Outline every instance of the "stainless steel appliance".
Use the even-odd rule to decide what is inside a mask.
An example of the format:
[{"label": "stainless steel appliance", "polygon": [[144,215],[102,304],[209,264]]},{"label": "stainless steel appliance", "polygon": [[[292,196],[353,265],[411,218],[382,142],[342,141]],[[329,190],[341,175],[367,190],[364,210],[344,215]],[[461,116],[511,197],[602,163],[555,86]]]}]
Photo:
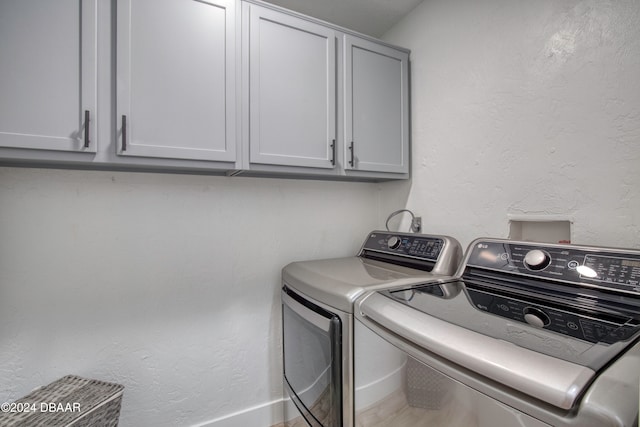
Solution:
[{"label": "stainless steel appliance", "polygon": [[640,373],[640,251],[569,245],[540,244],[494,239],[480,239],[472,243],[456,276],[446,280],[435,280],[363,295],[355,304],[355,354],[372,355],[361,362],[356,356],[355,372],[356,390],[356,424],[363,427],[382,426],[440,426],[491,427],[498,426],[637,426],[638,420]]},{"label": "stainless steel appliance", "polygon": [[374,231],[369,234],[357,256],[342,258],[289,263],[282,271],[283,285],[282,291],[284,386],[296,408],[285,405],[285,425],[292,426],[352,427],[354,414],[353,403],[353,301],[367,290],[419,284],[438,276],[447,277],[454,273],[462,255],[460,245],[455,239],[445,236]]}]

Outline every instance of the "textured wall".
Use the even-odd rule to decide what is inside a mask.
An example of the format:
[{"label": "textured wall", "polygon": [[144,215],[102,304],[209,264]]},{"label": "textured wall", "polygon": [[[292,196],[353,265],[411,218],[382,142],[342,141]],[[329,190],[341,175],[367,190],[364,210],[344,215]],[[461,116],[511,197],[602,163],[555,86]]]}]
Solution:
[{"label": "textured wall", "polygon": [[13,399],[70,372],[126,384],[121,426],[171,426],[195,424],[275,401],[281,397],[278,292],[280,267],[292,260],[354,254],[368,230],[381,226],[388,213],[405,205],[423,216],[425,231],[455,235],[463,244],[480,235],[507,236],[509,214],[569,216],[575,220],[573,242],[640,247],[640,24],[640,3],[633,1],[426,0],[387,35],[388,40],[412,49],[412,113],[413,181],[383,184],[383,197],[378,201],[377,185],[369,184],[143,174],[18,169],[0,168],[0,402]]},{"label": "textured wall", "polygon": [[[188,426],[267,404],[264,426],[270,425],[268,404],[282,398],[280,327],[280,268],[293,260],[353,255],[370,229],[375,228],[378,193],[376,184],[170,175],[0,168],[0,403],[14,399],[69,373],[125,384],[125,394],[120,426]],[[211,425],[236,425],[233,420]]]},{"label": "textured wall", "polygon": [[426,230],[451,233],[466,246],[475,236],[508,236],[508,215],[542,215],[574,219],[572,242],[634,247],[640,247],[640,2],[633,0],[540,0],[426,0],[385,36],[387,40],[412,49],[412,108],[413,182],[386,184],[380,216],[402,203],[423,216]]}]

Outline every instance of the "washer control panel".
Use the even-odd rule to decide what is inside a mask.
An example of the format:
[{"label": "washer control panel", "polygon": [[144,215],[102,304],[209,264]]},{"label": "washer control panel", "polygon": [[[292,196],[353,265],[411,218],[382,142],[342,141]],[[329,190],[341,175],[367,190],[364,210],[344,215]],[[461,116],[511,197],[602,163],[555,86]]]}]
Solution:
[{"label": "washer control panel", "polygon": [[494,270],[515,274],[562,281],[584,286],[631,294],[640,296],[640,251],[616,249],[606,249],[567,245],[548,245],[524,242],[483,240],[474,242],[466,263],[466,267]]},{"label": "washer control panel", "polygon": [[622,321],[618,322],[612,319],[608,321],[587,316],[574,312],[564,311],[539,304],[535,304],[521,299],[511,297],[507,298],[493,293],[467,287],[466,291],[473,305],[480,310],[484,311],[516,321],[523,322],[535,327],[549,330],[593,343],[601,342],[609,344],[619,341],[628,339],[638,332],[638,327]]},{"label": "washer control panel", "polygon": [[443,248],[445,243],[443,239],[432,236],[417,234],[410,234],[387,232],[373,232],[369,236],[363,247],[363,251],[371,251],[402,256],[410,258],[415,258],[433,261],[437,261]]}]

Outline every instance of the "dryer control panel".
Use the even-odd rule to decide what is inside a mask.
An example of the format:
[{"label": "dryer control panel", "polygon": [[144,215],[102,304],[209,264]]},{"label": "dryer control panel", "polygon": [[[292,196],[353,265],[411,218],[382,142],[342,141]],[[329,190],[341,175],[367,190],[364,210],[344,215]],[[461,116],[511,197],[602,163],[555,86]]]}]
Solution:
[{"label": "dryer control panel", "polygon": [[478,240],[473,243],[465,267],[499,271],[505,273],[555,280],[586,287],[640,296],[640,251],[617,249],[607,249],[583,246],[542,244],[493,240]]},{"label": "dryer control panel", "polygon": [[372,232],[364,244],[361,252],[372,251],[378,253],[388,254],[410,258],[414,258],[432,261],[437,261],[443,249],[445,243],[443,239],[438,237],[419,234],[396,233],[390,232]]}]

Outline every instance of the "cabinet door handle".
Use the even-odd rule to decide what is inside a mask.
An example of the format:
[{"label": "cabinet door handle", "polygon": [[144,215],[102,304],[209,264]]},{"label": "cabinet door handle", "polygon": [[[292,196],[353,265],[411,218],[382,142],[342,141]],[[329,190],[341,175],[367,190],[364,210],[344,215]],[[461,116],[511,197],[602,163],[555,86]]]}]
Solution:
[{"label": "cabinet door handle", "polygon": [[352,140],[349,147],[350,153],[350,159],[349,163],[351,167],[353,167],[355,166],[354,155],[354,143]]},{"label": "cabinet door handle", "polygon": [[89,148],[90,142],[90,112],[89,110],[85,110],[84,115],[84,148]]},{"label": "cabinet door handle", "polygon": [[127,119],[126,115],[122,115],[122,151],[126,151],[127,145]]},{"label": "cabinet door handle", "polygon": [[332,152],[332,157],[331,162],[332,166],[335,166],[336,162],[336,146],[335,139],[333,139],[331,144],[330,145]]}]

